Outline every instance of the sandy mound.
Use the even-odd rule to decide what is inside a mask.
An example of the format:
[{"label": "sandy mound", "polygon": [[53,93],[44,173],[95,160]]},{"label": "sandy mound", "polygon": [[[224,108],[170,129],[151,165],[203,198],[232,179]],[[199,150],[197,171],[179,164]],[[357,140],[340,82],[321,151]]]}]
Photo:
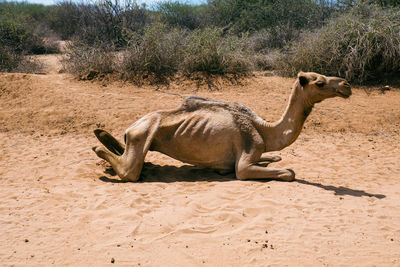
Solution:
[{"label": "sandy mound", "polygon": [[128,84],[114,83],[78,82],[66,74],[58,74],[59,64],[56,56],[44,56],[43,61],[49,65],[46,75],[0,74],[0,211],[0,256],[2,265],[33,266],[101,266],[109,264],[132,266],[257,266],[272,265],[393,266],[400,265],[400,159],[400,90],[394,89],[383,94],[376,92],[368,95],[362,88],[354,89],[354,94],[349,100],[335,99],[327,100],[316,106],[306,123],[304,131],[293,145],[278,153],[285,160],[273,165],[289,167],[296,171],[298,180],[291,183],[272,181],[236,181],[233,176],[220,176],[211,171],[183,164],[158,153],[149,152],[140,183],[121,183],[89,148],[98,143],[91,131],[97,127],[105,128],[119,138],[130,124],[148,112],[178,106],[180,98],[162,91],[167,90],[185,95],[196,94],[201,96],[244,103],[269,121],[278,119],[286,104],[292,79],[259,75],[234,85],[222,84],[218,90],[192,89],[181,84],[157,91],[157,87],[146,86],[139,88]]}]

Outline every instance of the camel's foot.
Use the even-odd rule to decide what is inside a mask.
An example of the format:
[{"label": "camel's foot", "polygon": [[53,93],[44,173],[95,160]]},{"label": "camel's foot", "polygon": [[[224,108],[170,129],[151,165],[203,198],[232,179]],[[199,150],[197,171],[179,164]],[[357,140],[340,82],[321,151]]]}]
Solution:
[{"label": "camel's foot", "polygon": [[271,162],[277,162],[282,160],[283,159],[279,156],[271,156],[269,160]]},{"label": "camel's foot", "polygon": [[105,160],[110,163],[113,169],[120,178],[122,181],[126,181],[135,182],[137,181],[139,177],[137,175],[133,176],[128,172],[125,169],[121,168],[119,163],[115,155],[111,153],[104,148],[100,146],[96,146],[92,147],[92,149],[96,154],[99,157]]},{"label": "camel's foot", "polygon": [[263,153],[258,161],[261,162],[269,162],[267,163],[277,162],[283,159],[279,156],[275,155],[270,155],[267,153]]},{"label": "camel's foot", "polygon": [[250,179],[278,179],[284,181],[293,181],[295,178],[295,174],[293,170],[288,169],[263,167],[253,163],[254,164],[240,163],[237,166],[236,173],[236,177],[241,180]]},{"label": "camel's foot", "polygon": [[109,133],[108,132],[101,129],[97,129],[93,131],[95,135],[102,144],[111,152],[119,156],[120,156],[124,153],[125,147]]},{"label": "camel's foot", "polygon": [[289,169],[287,169],[288,174],[281,177],[278,179],[282,179],[281,180],[290,182],[295,180],[295,172],[293,170]]},{"label": "camel's foot", "polygon": [[106,152],[102,147],[98,146],[93,146],[92,149],[96,154],[99,157],[105,160],[106,160]]}]

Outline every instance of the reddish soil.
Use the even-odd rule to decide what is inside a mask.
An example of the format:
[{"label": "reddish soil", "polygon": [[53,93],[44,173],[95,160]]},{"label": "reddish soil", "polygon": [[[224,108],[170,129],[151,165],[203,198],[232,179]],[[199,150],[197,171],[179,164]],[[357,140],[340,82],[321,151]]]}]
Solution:
[{"label": "reddish soil", "polygon": [[2,266],[101,266],[111,264],[125,266],[263,266],[267,265],[400,266],[400,88],[393,88],[384,94],[370,88],[354,88],[351,99],[330,99],[316,105],[308,119],[300,136],[294,144],[276,154],[284,159],[272,166],[292,168],[296,173],[297,181],[289,183],[276,181],[237,181],[233,175],[221,176],[212,171],[186,165],[156,152],[148,154],[140,183],[118,183],[118,179],[92,151],[91,146],[99,144],[92,131],[100,126],[120,139],[128,126],[150,111],[178,106],[182,98],[164,91],[188,95],[195,94],[200,96],[243,103],[268,121],[277,120],[285,108],[293,79],[257,74],[236,84],[216,80],[211,91],[205,86],[196,87],[196,82],[175,82],[168,86],[137,86],[120,82],[78,81],[69,75],[59,72],[58,56],[41,56],[41,60],[47,64],[46,75],[0,73],[0,228],[0,256]]}]

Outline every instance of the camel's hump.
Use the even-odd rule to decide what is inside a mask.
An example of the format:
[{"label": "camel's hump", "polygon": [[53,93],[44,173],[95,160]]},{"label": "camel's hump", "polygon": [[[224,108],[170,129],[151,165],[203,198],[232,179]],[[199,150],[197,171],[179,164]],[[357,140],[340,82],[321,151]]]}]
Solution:
[{"label": "camel's hump", "polygon": [[193,111],[203,109],[213,111],[217,109],[223,109],[233,113],[245,115],[255,118],[258,117],[251,109],[244,105],[234,102],[227,102],[219,100],[215,100],[201,97],[197,96],[190,96],[186,98],[182,101],[181,108],[187,111]]}]

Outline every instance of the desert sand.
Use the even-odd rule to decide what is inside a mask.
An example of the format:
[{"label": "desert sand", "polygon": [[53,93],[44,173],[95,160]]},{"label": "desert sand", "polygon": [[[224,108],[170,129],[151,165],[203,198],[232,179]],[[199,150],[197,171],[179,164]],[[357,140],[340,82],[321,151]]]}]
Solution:
[{"label": "desert sand", "polygon": [[353,96],[348,100],[333,98],[316,105],[297,141],[286,149],[271,154],[282,156],[283,160],[270,166],[292,168],[296,173],[296,182],[266,181],[237,181],[233,175],[221,176],[209,170],[187,165],[156,152],[148,152],[140,183],[121,183],[107,164],[92,153],[91,146],[99,144],[92,131],[98,127],[106,129],[121,140],[125,129],[139,118],[151,111],[176,107],[182,98],[164,91],[244,103],[268,121],[277,121],[285,108],[293,79],[258,73],[235,84],[217,80],[212,89],[184,81],[174,82],[168,87],[147,85],[139,87],[123,82],[93,81],[78,81],[68,74],[61,73],[57,55],[39,57],[47,66],[45,74],[0,73],[0,265],[9,266],[270,266],[400,266],[400,88],[394,88],[384,94],[369,88],[353,87]]}]

